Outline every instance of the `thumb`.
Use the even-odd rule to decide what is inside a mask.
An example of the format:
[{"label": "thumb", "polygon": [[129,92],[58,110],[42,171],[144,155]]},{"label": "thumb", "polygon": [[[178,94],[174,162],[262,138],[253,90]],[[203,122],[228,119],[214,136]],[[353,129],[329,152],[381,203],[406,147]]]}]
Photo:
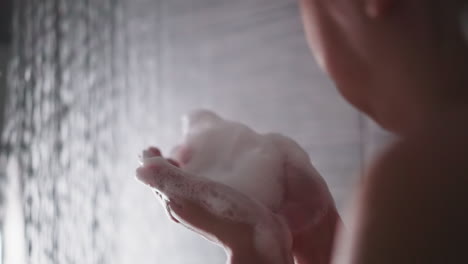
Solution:
[{"label": "thumb", "polygon": [[152,188],[157,189],[162,194],[168,197],[175,193],[179,194],[183,193],[190,194],[190,182],[193,181],[193,177],[172,164],[162,157],[151,157],[153,158],[148,158],[143,161],[143,166],[139,167],[136,172],[136,179]]}]

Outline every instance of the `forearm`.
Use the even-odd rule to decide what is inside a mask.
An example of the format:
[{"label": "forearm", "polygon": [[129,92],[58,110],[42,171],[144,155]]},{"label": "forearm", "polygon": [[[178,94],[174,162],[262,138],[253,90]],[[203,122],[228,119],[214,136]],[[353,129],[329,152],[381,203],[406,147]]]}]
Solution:
[{"label": "forearm", "polygon": [[331,261],[336,233],[338,226],[342,224],[342,222],[336,208],[333,205],[329,210],[325,217],[314,227],[300,235],[295,237],[293,248],[293,254],[298,264],[329,264]]}]

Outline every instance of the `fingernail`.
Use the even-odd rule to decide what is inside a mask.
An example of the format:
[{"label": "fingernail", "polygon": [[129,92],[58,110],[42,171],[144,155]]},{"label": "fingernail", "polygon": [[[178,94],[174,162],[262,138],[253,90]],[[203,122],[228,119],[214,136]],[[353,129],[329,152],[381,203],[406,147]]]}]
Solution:
[{"label": "fingernail", "polygon": [[148,150],[150,151],[153,156],[162,156],[162,154],[160,150],[158,148],[154,147],[150,147]]}]

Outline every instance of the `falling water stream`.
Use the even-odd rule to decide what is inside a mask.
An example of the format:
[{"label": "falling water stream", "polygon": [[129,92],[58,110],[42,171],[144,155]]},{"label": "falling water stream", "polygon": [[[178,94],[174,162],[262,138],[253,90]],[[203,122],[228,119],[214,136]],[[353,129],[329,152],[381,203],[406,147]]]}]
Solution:
[{"label": "falling water stream", "polygon": [[9,83],[11,87],[6,111],[7,121],[3,138],[9,152],[9,167],[9,177],[19,179],[19,198],[23,208],[26,262],[31,263],[111,263],[119,239],[116,225],[119,201],[119,187],[122,183],[123,175],[114,163],[119,160],[116,145],[118,119],[124,111],[119,109],[123,84],[118,74],[121,56],[116,56],[119,42],[116,38],[119,2],[115,1],[47,1],[15,1],[14,38]]}]

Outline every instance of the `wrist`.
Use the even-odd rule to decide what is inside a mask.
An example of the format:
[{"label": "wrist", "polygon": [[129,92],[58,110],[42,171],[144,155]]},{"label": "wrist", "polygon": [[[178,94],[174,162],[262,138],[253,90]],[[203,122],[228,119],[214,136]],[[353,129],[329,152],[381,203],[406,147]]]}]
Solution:
[{"label": "wrist", "polygon": [[255,232],[253,227],[249,232],[244,232],[243,234],[236,236],[236,239],[232,240],[227,247],[228,263],[233,264],[248,264],[253,263],[251,264],[258,263],[258,264],[269,263],[264,260],[255,243]]},{"label": "wrist", "polygon": [[268,262],[264,259],[263,258],[256,249],[256,248],[250,245],[246,245],[237,247],[231,248],[230,247],[227,251],[228,258],[228,262],[226,263],[233,264],[267,264]]},{"label": "wrist", "polygon": [[[294,262],[291,249],[292,243],[290,234],[285,224],[283,225],[274,225],[269,228],[266,227],[255,229],[255,231],[250,233],[249,237],[244,237],[244,240],[237,240],[241,243],[231,244],[228,250],[229,261],[228,263],[233,264],[244,263],[248,264],[252,263],[259,264],[290,264]],[[274,224],[278,224],[275,220]]]},{"label": "wrist", "polygon": [[319,222],[313,226],[294,236],[294,243],[293,252],[299,263],[309,263],[326,264],[330,263],[337,228],[341,223],[341,219],[334,204],[327,211],[327,212]]}]

